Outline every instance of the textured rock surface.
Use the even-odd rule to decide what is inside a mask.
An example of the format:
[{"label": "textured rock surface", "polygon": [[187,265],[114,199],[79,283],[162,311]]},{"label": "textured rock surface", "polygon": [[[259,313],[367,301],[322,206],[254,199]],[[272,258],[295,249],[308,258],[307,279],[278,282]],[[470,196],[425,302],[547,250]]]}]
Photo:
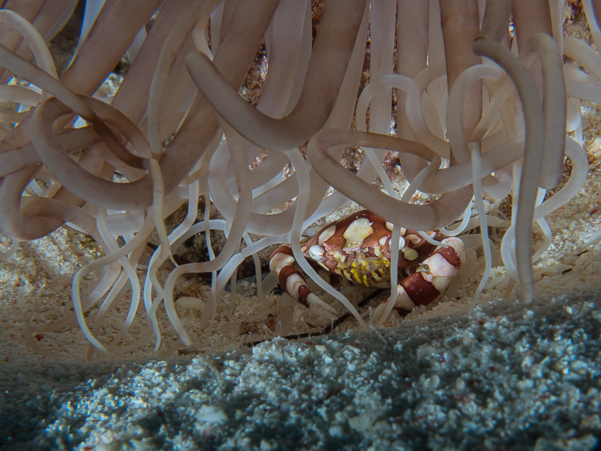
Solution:
[{"label": "textured rock surface", "polygon": [[7,449],[343,449],[573,449],[595,449],[601,437],[601,311],[592,294],[560,299],[548,299],[525,307],[513,302],[501,302],[454,316],[428,315],[397,328],[350,332],[342,335],[290,341],[277,339],[250,349],[214,356],[123,364],[80,364],[66,363],[4,364],[1,369],[0,438]]}]

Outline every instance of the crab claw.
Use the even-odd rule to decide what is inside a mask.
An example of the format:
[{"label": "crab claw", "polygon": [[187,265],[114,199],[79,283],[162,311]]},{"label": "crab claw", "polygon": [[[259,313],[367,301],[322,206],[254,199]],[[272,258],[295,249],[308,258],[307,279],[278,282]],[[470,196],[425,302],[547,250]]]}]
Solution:
[{"label": "crab claw", "polygon": [[331,319],[337,315],[337,311],[310,291],[302,274],[293,267],[295,261],[290,248],[285,245],[275,250],[271,258],[270,265],[271,272],[277,273],[280,287],[291,297],[302,305],[308,308],[311,312],[328,319]]},{"label": "crab claw", "polygon": [[306,284],[304,277],[296,270],[291,266],[286,266],[280,270],[278,275],[280,285],[288,295],[305,307],[309,308],[310,311],[320,316],[330,319],[337,314],[336,310],[312,293]]},{"label": "crab claw", "polygon": [[[400,284],[397,285],[397,292],[396,299],[389,299],[378,306],[375,310],[372,316],[372,323],[379,324],[384,322],[386,318],[383,317],[389,302],[394,302],[393,310],[409,312],[412,311],[416,304],[413,301],[403,286],[404,283],[414,275],[412,275],[403,280]],[[414,273],[420,277],[418,273]]]},{"label": "crab claw", "polygon": [[[421,263],[415,272],[407,277],[398,284],[394,309],[401,311],[411,311],[417,305],[427,305],[433,301],[446,289],[450,282],[457,273],[464,259],[464,245],[460,239],[451,237],[442,241],[447,247],[440,246],[427,258]],[[379,323],[384,321],[383,315],[390,299],[377,307],[372,318],[373,322]]]},{"label": "crab claw", "polygon": [[322,300],[314,294],[310,292],[307,296],[306,300],[308,304],[310,311],[324,318],[331,319],[337,316],[338,312],[331,306]]}]

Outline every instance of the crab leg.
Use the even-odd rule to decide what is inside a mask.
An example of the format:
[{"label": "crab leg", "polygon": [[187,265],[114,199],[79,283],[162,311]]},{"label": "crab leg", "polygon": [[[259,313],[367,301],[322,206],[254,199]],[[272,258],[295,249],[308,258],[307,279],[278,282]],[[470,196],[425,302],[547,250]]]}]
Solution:
[{"label": "crab leg", "polygon": [[295,260],[290,246],[281,246],[275,250],[270,259],[270,268],[271,272],[277,274],[280,287],[291,297],[302,305],[308,308],[312,312],[328,319],[337,316],[337,311],[310,291],[302,274],[294,268]]},{"label": "crab leg", "polygon": [[[449,246],[445,248],[440,246],[417,267],[416,271],[399,283],[397,287],[397,295],[394,308],[400,311],[411,311],[417,305],[428,305],[444,291],[458,271],[464,258],[464,248],[463,243],[460,239],[452,237],[441,241]],[[373,319],[376,323],[384,313],[388,300],[378,307],[374,313]]]}]

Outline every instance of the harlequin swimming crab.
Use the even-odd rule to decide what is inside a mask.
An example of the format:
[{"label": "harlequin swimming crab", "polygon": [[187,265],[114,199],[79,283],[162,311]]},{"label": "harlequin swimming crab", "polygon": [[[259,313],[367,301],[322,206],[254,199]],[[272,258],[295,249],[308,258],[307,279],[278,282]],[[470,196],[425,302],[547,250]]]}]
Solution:
[{"label": "harlequin swimming crab", "polygon": [[[301,251],[315,270],[325,269],[336,279],[345,279],[352,284],[386,288],[390,283],[391,238],[393,225],[368,210],[362,210],[327,226],[311,237],[301,241]],[[410,311],[417,305],[427,305],[439,296],[457,273],[464,259],[464,246],[461,239],[452,237],[443,239],[441,247],[431,244],[416,231],[401,228],[398,268],[400,277],[406,276],[397,286],[397,296],[394,308],[399,312]],[[270,262],[270,270],[277,275],[282,289],[295,300],[319,315],[330,318],[337,314],[336,310],[310,291],[303,275],[295,266],[296,262],[289,244],[274,250]],[[439,230],[426,232],[434,241],[442,238]],[[374,316],[382,315],[386,302],[377,308]]]}]

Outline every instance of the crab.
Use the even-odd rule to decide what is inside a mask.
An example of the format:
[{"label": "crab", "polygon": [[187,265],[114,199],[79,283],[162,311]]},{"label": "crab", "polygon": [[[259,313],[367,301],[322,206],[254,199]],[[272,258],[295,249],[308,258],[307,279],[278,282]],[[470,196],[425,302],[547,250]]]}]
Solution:
[{"label": "crab", "polygon": [[[354,285],[381,288],[390,287],[391,240],[393,224],[367,210],[362,210],[325,227],[313,236],[301,241],[301,250],[309,263],[316,271],[325,270],[330,274],[330,282],[336,285],[345,280]],[[456,275],[464,259],[464,246],[461,239],[454,237],[444,238],[439,246],[430,243],[416,231],[400,228],[400,234],[398,267],[399,275],[406,276],[397,286],[394,309],[403,315],[419,305],[428,305],[442,293]],[[332,318],[337,315],[336,310],[310,291],[304,275],[298,268],[290,245],[282,245],[274,251],[270,260],[270,271],[278,276],[279,285],[293,299],[321,317]],[[374,311],[374,319],[382,316],[386,306],[387,300]],[[426,232],[431,239],[439,241],[442,236],[439,230]]]}]

